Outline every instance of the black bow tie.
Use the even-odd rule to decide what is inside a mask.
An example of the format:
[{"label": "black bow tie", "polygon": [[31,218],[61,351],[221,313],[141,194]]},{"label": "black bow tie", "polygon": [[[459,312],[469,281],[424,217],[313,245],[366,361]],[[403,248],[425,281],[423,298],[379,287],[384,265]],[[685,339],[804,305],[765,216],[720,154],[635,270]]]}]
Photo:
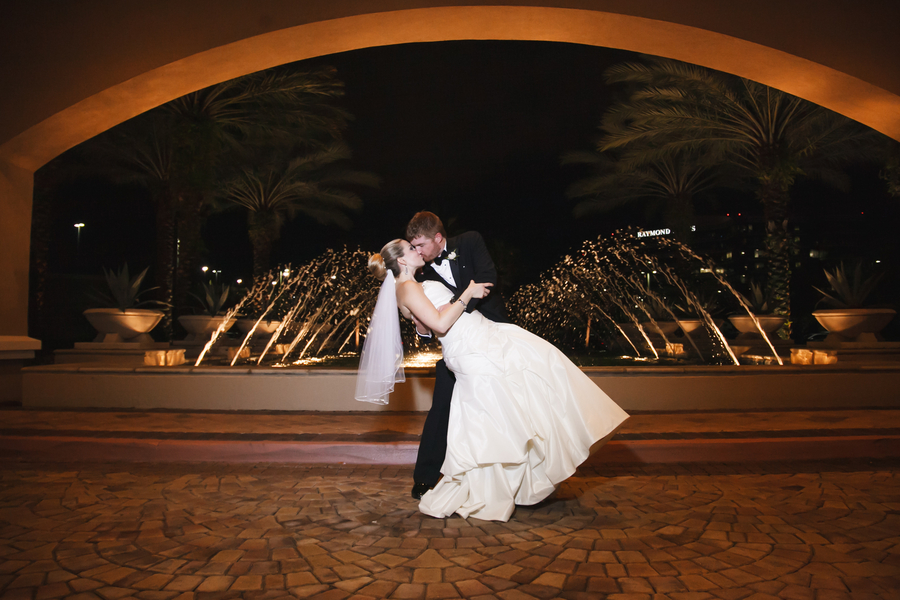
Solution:
[{"label": "black bow tie", "polygon": [[445,249],[444,249],[439,256],[435,257],[433,261],[434,265],[440,266],[443,261],[443,260],[447,258],[449,254],[447,250]]}]

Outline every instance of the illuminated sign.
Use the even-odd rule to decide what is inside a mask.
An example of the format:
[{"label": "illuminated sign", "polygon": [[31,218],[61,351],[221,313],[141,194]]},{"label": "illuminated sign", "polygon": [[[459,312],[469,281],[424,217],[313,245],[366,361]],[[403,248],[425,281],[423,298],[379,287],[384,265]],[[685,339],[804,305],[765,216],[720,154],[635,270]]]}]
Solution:
[{"label": "illuminated sign", "polygon": [[[638,238],[659,236],[664,235],[671,235],[672,231],[667,228],[663,229],[659,229],[646,231],[638,231],[637,235]],[[696,231],[696,226],[692,225],[691,227],[691,231],[694,232]]]},{"label": "illuminated sign", "polygon": [[647,231],[638,231],[638,238],[649,237],[664,235],[671,235],[671,229],[665,228],[667,229],[659,229]]}]

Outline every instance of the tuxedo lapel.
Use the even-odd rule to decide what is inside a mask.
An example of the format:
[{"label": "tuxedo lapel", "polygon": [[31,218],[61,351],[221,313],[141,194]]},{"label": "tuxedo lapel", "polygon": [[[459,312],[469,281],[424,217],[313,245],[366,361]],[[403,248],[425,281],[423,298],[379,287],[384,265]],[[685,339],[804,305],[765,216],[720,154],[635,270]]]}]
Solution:
[{"label": "tuxedo lapel", "polygon": [[[427,263],[422,269],[423,278],[429,280],[434,280],[440,282],[456,294],[457,289],[448,282],[438,273],[434,270],[431,263]],[[454,280],[457,281],[456,276],[454,272]]]}]

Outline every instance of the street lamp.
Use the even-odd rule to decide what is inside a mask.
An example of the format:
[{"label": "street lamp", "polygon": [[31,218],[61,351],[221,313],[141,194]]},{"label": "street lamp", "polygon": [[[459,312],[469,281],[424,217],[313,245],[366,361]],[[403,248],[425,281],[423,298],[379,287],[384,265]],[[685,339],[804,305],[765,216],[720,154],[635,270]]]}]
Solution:
[{"label": "street lamp", "polygon": [[218,281],[218,275],[223,271],[219,270],[212,270],[212,272],[215,276],[215,280],[217,284]]},{"label": "street lamp", "polygon": [[86,225],[83,223],[78,223],[74,224],[74,228],[75,227],[77,232],[76,243],[76,249],[80,248],[80,235],[81,229]]}]

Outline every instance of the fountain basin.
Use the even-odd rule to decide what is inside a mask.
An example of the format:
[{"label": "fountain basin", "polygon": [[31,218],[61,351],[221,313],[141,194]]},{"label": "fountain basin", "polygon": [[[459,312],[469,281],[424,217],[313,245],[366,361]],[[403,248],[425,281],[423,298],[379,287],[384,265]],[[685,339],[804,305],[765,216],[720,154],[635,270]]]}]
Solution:
[{"label": "fountain basin", "polygon": [[153,343],[148,334],[160,321],[164,317],[164,313],[158,310],[142,309],[128,309],[124,312],[115,308],[96,308],[84,310],[83,314],[98,332],[95,342],[110,343],[118,343],[129,342],[137,344]]},{"label": "fountain basin", "polygon": [[[354,401],[356,374],[355,369],[235,367],[130,367],[67,364],[24,367],[22,407],[170,408],[200,410],[370,411],[424,411],[430,408],[434,385],[434,369],[408,369],[406,383],[398,384],[387,406]],[[851,407],[900,406],[900,365],[840,364],[815,366],[771,366],[587,367],[582,369],[597,385],[626,410],[684,410]]]},{"label": "fountain basin", "polygon": [[[193,342],[206,342],[210,339],[212,335],[225,320],[225,316],[193,315],[183,315],[178,318],[179,323],[183,326],[188,333],[184,341]],[[231,318],[224,326],[223,333],[228,331],[234,324],[237,319]]]}]

